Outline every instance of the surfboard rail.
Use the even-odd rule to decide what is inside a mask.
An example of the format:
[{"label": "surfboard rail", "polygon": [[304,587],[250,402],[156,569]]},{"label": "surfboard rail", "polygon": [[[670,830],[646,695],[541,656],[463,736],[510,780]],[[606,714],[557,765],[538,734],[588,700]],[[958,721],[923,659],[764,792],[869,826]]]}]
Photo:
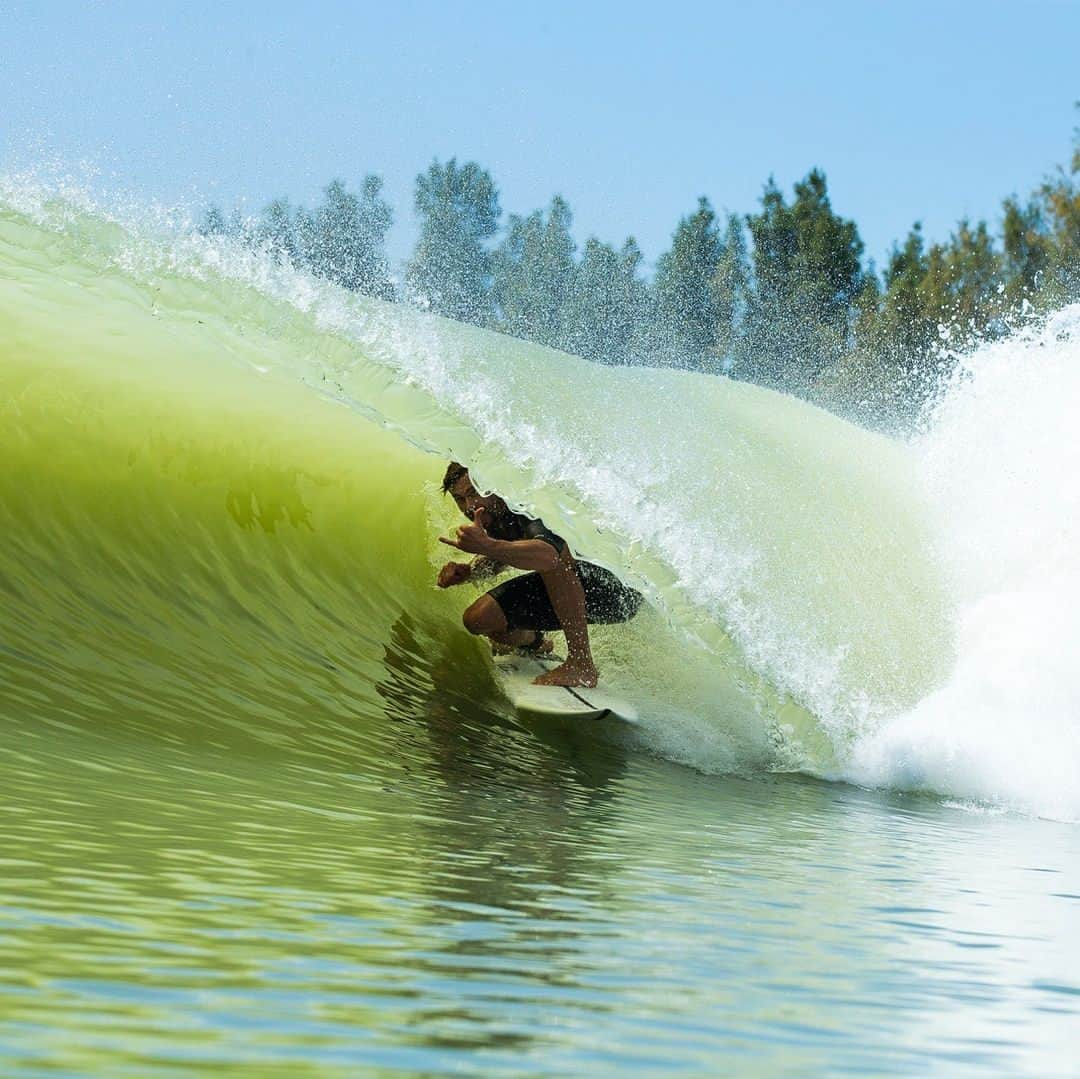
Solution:
[{"label": "surfboard rail", "polygon": [[609,692],[601,682],[596,688],[534,685],[534,678],[562,662],[558,657],[533,656],[512,654],[493,657],[497,676],[507,696],[518,711],[537,716],[570,718],[595,721],[611,718],[633,725],[639,722],[637,710],[632,704]]}]

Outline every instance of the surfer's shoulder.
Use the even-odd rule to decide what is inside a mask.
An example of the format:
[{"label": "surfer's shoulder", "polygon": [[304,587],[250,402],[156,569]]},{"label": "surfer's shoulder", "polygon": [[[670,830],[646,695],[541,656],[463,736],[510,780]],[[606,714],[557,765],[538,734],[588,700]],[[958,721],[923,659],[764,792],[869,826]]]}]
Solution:
[{"label": "surfer's shoulder", "polygon": [[533,519],[524,518],[523,533],[523,538],[530,539],[538,539],[550,544],[560,555],[567,545],[563,538],[547,528],[542,519],[537,518]]}]

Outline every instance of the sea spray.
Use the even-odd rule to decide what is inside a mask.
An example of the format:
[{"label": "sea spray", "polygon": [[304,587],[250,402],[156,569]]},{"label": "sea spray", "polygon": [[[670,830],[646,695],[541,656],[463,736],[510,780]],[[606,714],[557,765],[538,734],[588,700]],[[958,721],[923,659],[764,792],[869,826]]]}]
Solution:
[{"label": "sea spray", "polygon": [[1080,819],[1080,433],[1080,305],[1075,305],[1035,326],[983,347],[963,359],[915,451],[917,465],[933,507],[942,562],[947,566],[957,628],[957,661],[945,685],[858,743],[848,775],[863,782],[931,789],[1068,819]]}]

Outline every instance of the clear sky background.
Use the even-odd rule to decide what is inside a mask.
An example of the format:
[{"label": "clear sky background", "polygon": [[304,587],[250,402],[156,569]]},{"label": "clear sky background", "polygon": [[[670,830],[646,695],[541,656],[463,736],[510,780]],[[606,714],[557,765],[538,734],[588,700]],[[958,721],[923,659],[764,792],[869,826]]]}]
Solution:
[{"label": "clear sky background", "polygon": [[816,164],[826,170],[835,209],[857,221],[868,252],[880,265],[892,243],[920,218],[930,238],[944,238],[962,215],[998,221],[1001,198],[1030,191],[1047,171],[1068,160],[1080,89],[1080,0],[713,3],[354,3],[0,2],[0,171],[43,166],[77,174],[90,164],[100,188],[167,203],[241,205],[254,212],[279,193],[310,205],[334,176],[356,185],[367,171],[381,173],[396,216],[389,247],[395,260],[406,256],[415,238],[412,181],[433,158],[475,159],[493,172],[505,211],[529,212],[560,192],[572,205],[579,244],[590,234],[617,244],[633,233],[651,264],[665,247],[676,223],[705,193],[719,210],[751,211],[770,173],[786,189]]}]

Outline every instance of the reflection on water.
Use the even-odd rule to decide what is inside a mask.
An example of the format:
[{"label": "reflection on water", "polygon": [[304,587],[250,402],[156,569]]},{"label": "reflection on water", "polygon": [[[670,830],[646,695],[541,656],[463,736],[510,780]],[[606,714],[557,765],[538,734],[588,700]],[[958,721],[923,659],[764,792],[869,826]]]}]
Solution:
[{"label": "reflection on water", "polygon": [[1047,1075],[1068,1070],[1080,996],[1076,975],[1080,876],[1075,829],[782,777],[753,780],[707,778],[587,735],[524,729],[496,698],[482,666],[472,664],[476,685],[460,679],[472,641],[437,644],[404,616],[389,631],[377,694],[384,705],[349,718],[311,706],[289,740],[307,744],[304,754],[231,733],[223,744],[208,720],[201,739],[154,737],[141,721],[6,716],[0,772],[4,881],[0,909],[0,1059],[5,1070],[188,1067],[212,1062],[286,1071],[300,1061],[332,1071],[364,1067],[439,1072],[579,1074],[617,1070],[799,1074],[844,1067],[858,1074],[924,1072],[932,1062]]}]

